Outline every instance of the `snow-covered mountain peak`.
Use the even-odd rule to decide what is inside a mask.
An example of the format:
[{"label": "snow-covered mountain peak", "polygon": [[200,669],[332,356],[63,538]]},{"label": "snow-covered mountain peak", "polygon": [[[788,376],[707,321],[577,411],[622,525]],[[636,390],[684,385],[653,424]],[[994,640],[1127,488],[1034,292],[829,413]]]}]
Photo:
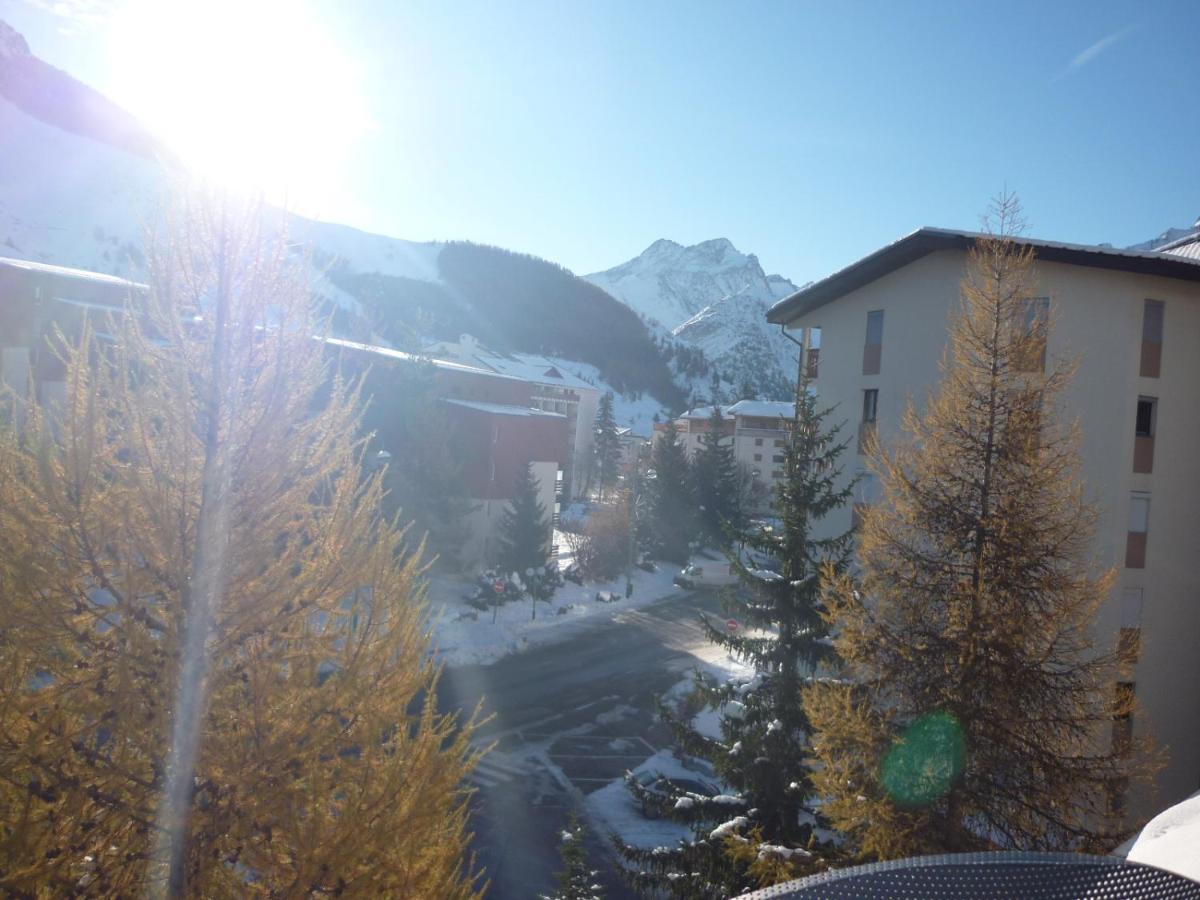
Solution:
[{"label": "snow-covered mountain peak", "polygon": [[793,349],[767,325],[765,317],[768,306],[797,290],[794,284],[780,275],[766,275],[756,255],[740,252],[728,238],[713,238],[688,247],[666,239],[657,240],[639,256],[609,270],[584,276],[638,312],[642,317],[678,339],[699,346],[721,374],[738,385],[748,381],[767,393],[777,393],[787,381]]}]

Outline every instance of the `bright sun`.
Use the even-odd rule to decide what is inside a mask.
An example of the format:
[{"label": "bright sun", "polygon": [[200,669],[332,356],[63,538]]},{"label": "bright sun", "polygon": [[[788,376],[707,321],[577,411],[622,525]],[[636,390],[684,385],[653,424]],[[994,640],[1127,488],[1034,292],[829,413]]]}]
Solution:
[{"label": "bright sun", "polygon": [[111,28],[110,59],[114,95],[163,139],[195,172],[235,187],[263,191],[270,199],[307,207],[336,204],[352,146],[370,123],[356,66],[304,4],[295,0],[132,0],[119,13]]}]

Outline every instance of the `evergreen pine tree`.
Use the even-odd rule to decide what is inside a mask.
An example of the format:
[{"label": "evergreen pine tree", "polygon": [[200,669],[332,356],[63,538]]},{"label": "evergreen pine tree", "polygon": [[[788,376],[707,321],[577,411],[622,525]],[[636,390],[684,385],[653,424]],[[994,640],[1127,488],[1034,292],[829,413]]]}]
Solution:
[{"label": "evergreen pine tree", "polygon": [[116,341],[95,343],[86,324],[79,346],[59,346],[66,367],[66,402],[49,411],[29,406],[22,432],[0,426],[0,893],[21,896],[476,896],[465,862],[467,810],[461,784],[470,764],[469,733],[435,711],[436,668],[428,659],[418,561],[381,510],[381,477],[363,475],[357,391],[329,370],[308,283],[290,264],[286,236],[263,234],[261,210],[193,203],[179,225],[150,250],[150,297],[131,299],[131,313],[108,326]]},{"label": "evergreen pine tree", "polygon": [[715,546],[724,547],[730,543],[731,534],[741,529],[742,511],[739,506],[740,492],[739,478],[732,436],[726,436],[723,429],[731,420],[724,417],[719,406],[714,405],[705,430],[700,436],[700,445],[692,461],[692,474],[697,505],[697,517],[702,538]]},{"label": "evergreen pine tree", "polygon": [[712,370],[710,381],[710,405],[717,406],[724,402],[724,398],[721,383],[721,377],[719,372],[715,369]]},{"label": "evergreen pine tree", "polygon": [[547,518],[546,509],[538,499],[539,484],[533,473],[532,464],[527,464],[517,476],[513,498],[503,514],[500,527],[501,541],[499,564],[504,573],[515,573],[524,578],[528,570],[546,566],[549,561],[550,524]]},{"label": "evergreen pine tree", "polygon": [[600,493],[603,498],[613,489],[617,482],[621,450],[613,408],[613,394],[609,390],[600,399],[596,421],[595,456]]},{"label": "evergreen pine tree", "polygon": [[603,900],[603,894],[595,879],[599,874],[598,870],[589,869],[585,845],[587,831],[580,823],[577,815],[573,812],[570,817],[568,828],[562,833],[559,851],[563,866],[557,876],[558,887],[552,895],[541,895],[541,900]]},{"label": "evergreen pine tree", "polygon": [[1112,574],[1089,570],[1094,513],[1078,480],[1077,430],[1062,426],[1056,400],[1071,379],[1071,367],[1056,361],[1043,373],[1048,319],[1035,303],[1034,251],[1010,240],[1021,220],[1014,198],[1002,197],[992,209],[997,232],[977,241],[971,251],[938,387],[919,414],[910,404],[903,420],[904,438],[888,453],[873,453],[885,499],[866,513],[861,532],[858,579],[840,578],[827,593],[828,614],[849,683],[814,684],[806,697],[821,771],[815,780],[830,819],[869,858],[993,849],[1108,851],[1120,841],[1121,822],[1105,807],[1135,771],[1154,767],[1127,757],[1129,748],[1108,740],[1111,719],[1129,713],[1129,699],[1116,688],[1112,648],[1094,646],[1093,615],[1112,587]]},{"label": "evergreen pine tree", "polygon": [[652,550],[661,559],[683,564],[688,561],[691,543],[695,535],[694,512],[695,507],[689,461],[679,438],[677,427],[673,419],[668,419],[664,429],[653,445],[650,464],[655,476],[648,480],[646,489],[648,512],[646,525]]},{"label": "evergreen pine tree", "polygon": [[680,898],[722,898],[822,869],[835,850],[818,840],[808,719],[801,698],[802,688],[831,654],[822,608],[822,586],[828,572],[843,572],[851,556],[851,532],[821,539],[813,535],[821,520],[850,501],[852,487],[839,487],[839,460],[848,445],[838,438],[840,427],[826,427],[829,410],[821,409],[801,372],[794,417],[774,507],[779,523],[747,534],[748,555],[728,554],[743,589],[726,598],[727,610],[740,624],[735,634],[704,622],[710,639],[756,669],[754,677],[720,684],[698,674],[693,703],[721,711],[719,740],[697,733],[688,719],[665,707],[662,714],[683,752],[709,760],[722,781],[737,794],[717,800],[675,794],[659,805],[664,814],[693,826],[695,838],[674,848],[637,849],[618,843],[619,853],[638,875],[632,877],[638,888]]}]

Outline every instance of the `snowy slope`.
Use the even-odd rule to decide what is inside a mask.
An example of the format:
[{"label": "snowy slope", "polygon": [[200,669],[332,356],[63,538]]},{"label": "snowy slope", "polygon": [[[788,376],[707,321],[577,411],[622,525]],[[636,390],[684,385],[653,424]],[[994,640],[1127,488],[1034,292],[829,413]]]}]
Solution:
[{"label": "snowy slope", "polygon": [[[170,171],[156,162],[41,122],[0,96],[0,254],[115,274],[138,276],[146,232],[165,203],[173,177]],[[342,259],[353,269],[437,282],[437,257],[442,245],[417,243],[361,232],[351,228],[292,216],[288,226],[294,239],[315,246],[317,263]]]},{"label": "snowy slope", "polygon": [[766,322],[766,310],[776,301],[798,290],[795,284],[780,275],[766,275],[754,254],[742,254],[728,239],[721,238],[686,247],[669,240],[658,240],[634,259],[606,271],[584,277],[624,302],[663,332],[701,349],[734,390],[748,379],[766,396],[786,396],[795,363],[794,346]]},{"label": "snowy slope", "polygon": [[161,201],[165,179],[152,162],[37,121],[0,96],[0,254],[123,275],[135,274],[131,248],[140,250],[142,233],[148,217]]},{"label": "snowy slope", "polygon": [[[154,151],[151,140],[136,122],[102,96],[31,55],[21,36],[0,20],[0,256],[16,257],[136,278],[144,277],[144,248],[148,232],[168,202],[177,175]],[[351,311],[359,307],[356,297],[334,285],[323,273],[336,263],[346,270],[443,284],[438,261],[444,244],[412,242],[365,232],[347,226],[289,216],[287,229],[298,247],[311,250],[315,291]],[[650,396],[617,394],[618,421],[648,436],[654,413],[664,413],[659,403]],[[603,391],[610,388],[593,366],[561,359],[564,368],[581,371]],[[112,122],[120,123],[120,141],[112,142]],[[268,215],[284,216],[274,209]]]},{"label": "snowy slope", "polygon": [[[101,95],[32,55],[22,37],[0,20],[0,254],[121,275],[139,276],[146,233],[163,209],[176,175],[150,151],[151,141],[133,119]],[[341,259],[352,269],[429,281],[439,281],[437,259],[442,245],[417,243],[362,232],[348,227],[289,216],[290,236],[315,248],[314,259],[319,267]],[[353,302],[323,280],[319,284],[330,296],[347,305]],[[113,123],[118,123],[120,140],[115,140]]]}]

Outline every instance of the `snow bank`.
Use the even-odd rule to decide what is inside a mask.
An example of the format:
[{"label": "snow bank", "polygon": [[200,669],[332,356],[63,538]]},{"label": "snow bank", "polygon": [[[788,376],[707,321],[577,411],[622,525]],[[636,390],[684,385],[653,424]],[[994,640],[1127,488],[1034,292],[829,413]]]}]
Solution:
[{"label": "snow bank", "polygon": [[[530,647],[564,640],[588,627],[611,619],[620,612],[644,606],[680,592],[671,581],[676,571],[672,566],[661,566],[653,574],[636,568],[632,576],[633,595],[626,599],[624,579],[603,584],[587,583],[581,586],[567,581],[547,603],[538,602],[535,620],[531,620],[531,601],[527,599],[502,605],[496,612],[496,623],[492,621],[493,610],[475,610],[464,601],[474,590],[474,584],[466,579],[435,575],[430,578],[428,592],[433,632],[432,641],[437,661],[450,666],[487,664]],[[612,593],[612,602],[600,603],[595,600],[597,593]]]},{"label": "snow bank", "polygon": [[[627,843],[640,848],[676,846],[679,841],[691,839],[691,830],[686,826],[666,818],[648,819],[643,816],[639,804],[630,792],[623,779],[617,779],[588,796],[583,803],[598,833],[615,832]],[[635,775],[645,772],[659,773],[671,778],[696,778],[698,774],[686,768],[670,750],[662,750],[650,757],[633,771]]]}]

